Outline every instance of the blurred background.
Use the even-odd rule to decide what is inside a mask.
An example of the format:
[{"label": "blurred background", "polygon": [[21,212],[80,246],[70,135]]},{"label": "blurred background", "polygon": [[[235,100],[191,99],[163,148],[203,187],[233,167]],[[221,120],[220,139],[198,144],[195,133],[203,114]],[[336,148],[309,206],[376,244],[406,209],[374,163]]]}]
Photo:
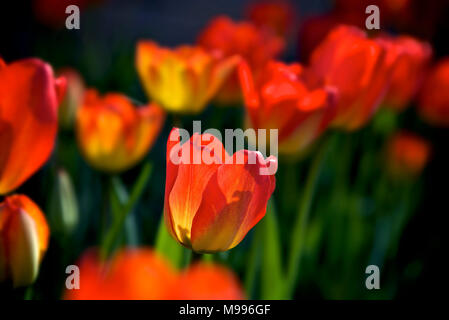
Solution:
[{"label": "blurred background", "polygon": [[[95,87],[101,92],[119,91],[142,103],[148,101],[140,83],[135,67],[135,48],[138,40],[151,39],[165,46],[195,43],[198,35],[211,19],[219,15],[227,15],[236,20],[247,19],[250,5],[258,1],[230,0],[164,0],[138,1],[103,0],[65,1],[38,0],[9,2],[0,9],[0,54],[6,62],[28,57],[38,57],[50,63],[55,70],[68,67],[76,69],[81,75],[87,87]],[[417,183],[420,196],[412,200],[414,209],[403,229],[394,254],[386,257],[381,282],[388,292],[367,294],[363,289],[364,269],[369,258],[360,258],[360,269],[352,269],[340,261],[342,252],[331,248],[332,240],[322,245],[317,257],[306,259],[304,273],[296,290],[295,298],[395,298],[438,297],[438,290],[445,273],[443,259],[447,242],[447,183],[449,176],[448,130],[425,125],[419,119],[414,108],[410,107],[400,115],[401,127],[419,134],[432,143],[432,157]],[[75,185],[79,208],[79,221],[72,237],[51,242],[36,285],[35,298],[59,298],[65,278],[65,266],[75,261],[85,249],[97,243],[96,226],[101,204],[102,175],[88,168],[76,147],[73,131],[61,131],[53,159],[17,191],[30,195],[48,214],[51,206],[48,196],[54,188],[53,172],[62,167],[69,172]],[[363,8],[377,1],[289,1],[293,11],[288,21],[287,46],[281,60],[306,62],[310,52],[332,27],[339,23],[354,24],[364,29],[366,15]],[[433,46],[435,60],[449,55],[449,1],[425,1],[388,1],[392,6],[381,4],[381,29],[394,34],[405,33],[429,42]],[[153,244],[163,206],[165,171],[165,146],[172,122],[167,120],[162,133],[148,156],[154,164],[153,175],[132,218],[126,224],[127,244]],[[248,254],[250,234],[239,247],[216,258],[231,265],[239,275],[243,272],[245,261],[242,257]],[[67,30],[64,26],[66,15],[62,9],[69,4],[79,4],[81,9],[81,30]],[[233,108],[226,115],[223,126],[227,128],[241,128],[242,109]],[[282,206],[298,198],[293,190],[280,194],[277,188],[278,216],[282,215]],[[213,127],[214,106],[198,116],[184,120],[200,119],[204,121],[202,128]],[[140,165],[122,174],[124,184],[131,185],[138,175]],[[363,154],[361,138],[352,138],[356,164]],[[333,176],[324,172],[322,193],[317,194],[317,207],[327,205],[320,202],[320,196],[326,193],[326,180]],[[368,192],[361,197],[363,210],[370,212],[371,205]],[[292,177],[304,182],[304,167],[300,166]],[[278,185],[288,184],[281,169],[278,173]],[[380,175],[379,166],[372,165],[372,180]],[[279,218],[281,231],[288,228],[289,220]],[[383,233],[381,222],[374,220],[379,224],[370,231]],[[370,242],[367,256],[372,255],[373,246]],[[345,233],[346,227],[343,221],[340,233]],[[330,259],[332,249],[338,256]],[[361,131],[360,136],[364,135],[371,127]],[[355,164],[348,170],[357,170]]]}]

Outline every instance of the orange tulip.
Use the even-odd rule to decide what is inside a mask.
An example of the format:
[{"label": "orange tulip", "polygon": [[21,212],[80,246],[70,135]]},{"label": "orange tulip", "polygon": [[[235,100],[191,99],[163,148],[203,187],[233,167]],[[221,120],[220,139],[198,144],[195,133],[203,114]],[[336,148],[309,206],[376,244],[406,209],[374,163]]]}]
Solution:
[{"label": "orange tulip", "polygon": [[176,272],[166,260],[150,249],[140,248],[134,249],[125,249],[121,250],[109,261],[102,262],[99,258],[96,251],[92,250],[87,252],[76,265],[79,267],[80,281],[80,289],[65,290],[64,298],[70,300],[143,300],[164,299],[170,294],[177,276]]},{"label": "orange tulip", "polygon": [[415,95],[421,84],[426,70],[432,54],[432,50],[429,44],[407,36],[401,36],[395,39],[386,37],[385,40],[390,41],[395,48],[399,51],[400,56],[393,70],[391,81],[390,85],[383,103],[387,107],[399,111],[403,110]]},{"label": "orange tulip", "polygon": [[421,173],[430,158],[431,148],[428,142],[423,138],[408,132],[402,131],[391,137],[388,143],[387,153],[388,169],[395,177],[411,177],[416,176]]},{"label": "orange tulip", "polygon": [[298,64],[286,65],[280,62],[272,62],[267,64],[258,79],[254,79],[252,72],[246,63],[241,63],[239,70],[243,94],[247,111],[247,125],[253,128],[278,129],[279,153],[297,153],[305,149],[322,134],[335,116],[336,92],[331,88],[323,87],[313,88],[303,79],[304,69]]},{"label": "orange tulip", "polygon": [[132,300],[213,299],[242,299],[244,295],[237,277],[229,270],[219,265],[204,263],[197,264],[180,273],[172,267],[166,259],[149,248],[129,248],[120,250],[108,261],[100,261],[96,251],[92,250],[86,252],[78,263],[80,278],[80,289],[65,290],[64,299],[73,300]]},{"label": "orange tulip", "polygon": [[175,49],[164,48],[151,41],[140,41],[137,46],[136,57],[137,69],[145,90],[152,99],[169,111],[181,113],[200,113],[214,96],[235,67],[239,59],[236,55],[223,59],[216,53],[209,53],[199,47],[181,46]]},{"label": "orange tulip", "polygon": [[[165,203],[164,215],[168,229],[174,239],[183,245],[197,252],[211,252],[224,251],[235,247],[252,227],[265,215],[267,202],[275,188],[274,170],[268,170],[272,175],[261,175],[262,171],[269,168],[277,169],[277,159],[271,155],[266,161],[260,153],[246,150],[237,151],[233,156],[228,156],[221,142],[212,135],[195,133],[192,138],[181,146],[178,141],[180,136],[179,129],[174,128],[171,133],[167,145],[167,157]],[[203,156],[195,164],[195,155],[199,151]],[[206,161],[204,155],[209,155],[212,161]],[[183,160],[178,162],[176,158],[178,154]]]},{"label": "orange tulip", "polygon": [[65,84],[64,78],[55,79],[51,67],[39,59],[27,59],[7,64],[0,58],[0,190],[0,194],[5,194],[17,188],[46,162],[52,151],[56,137],[58,121],[58,105],[63,96]]},{"label": "orange tulip", "polygon": [[95,90],[87,90],[83,104],[77,113],[77,132],[78,142],[84,156],[91,165],[97,169],[112,172],[117,172],[125,170],[133,166],[145,156],[156,139],[163,125],[165,115],[162,109],[153,104],[136,109],[126,96],[115,93],[110,93],[101,98]]},{"label": "orange tulip", "polygon": [[449,127],[449,57],[446,57],[436,64],[429,73],[422,87],[419,99],[419,113],[424,120],[433,125],[441,127]]},{"label": "orange tulip", "polygon": [[67,88],[65,96],[59,108],[59,123],[61,127],[65,129],[69,129],[73,128],[76,116],[77,110],[81,105],[84,96],[85,88],[84,82],[80,74],[76,70],[69,68],[64,68],[57,71],[58,76],[63,76],[66,80],[66,84]]},{"label": "orange tulip", "polygon": [[220,265],[202,262],[204,263],[195,263],[182,273],[176,284],[178,290],[172,290],[168,298],[175,300],[240,300],[244,299],[243,291],[237,278],[230,270]]},{"label": "orange tulip", "polygon": [[[245,59],[256,73],[269,61],[280,54],[284,47],[284,41],[279,37],[266,30],[260,29],[248,22],[235,22],[226,16],[222,16],[214,19],[202,33],[199,37],[198,44],[208,50],[220,52],[225,58],[236,54]],[[227,81],[217,95],[216,102],[226,105],[241,103],[241,90],[237,72],[235,71]]]},{"label": "orange tulip", "polygon": [[355,27],[341,26],[334,29],[312,53],[309,77],[310,83],[314,86],[333,86],[338,89],[339,97],[337,105],[337,114],[331,125],[348,130],[355,130],[366,124],[377,110],[386,92],[392,70],[397,60],[398,54],[397,50],[388,50],[388,44],[384,41],[375,41],[367,38],[365,33]]},{"label": "orange tulip", "polygon": [[44,215],[37,205],[25,195],[13,195],[6,198],[0,205],[0,282],[5,280],[11,277],[14,287],[25,286],[29,285],[34,282],[38,274],[40,264],[48,246],[49,234],[49,228]]}]

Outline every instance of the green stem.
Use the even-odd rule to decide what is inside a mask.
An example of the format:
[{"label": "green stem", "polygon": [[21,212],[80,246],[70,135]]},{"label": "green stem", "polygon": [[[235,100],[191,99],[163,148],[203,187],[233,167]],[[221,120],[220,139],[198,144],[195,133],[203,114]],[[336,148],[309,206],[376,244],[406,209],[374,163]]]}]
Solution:
[{"label": "green stem", "polygon": [[113,219],[111,227],[107,232],[105,236],[102,248],[101,255],[103,259],[107,258],[111,251],[124,225],[127,216],[135,206],[137,202],[140,198],[149,179],[151,175],[152,169],[152,164],[147,162],[144,166],[140,173],[139,177],[134,185],[130,196],[125,204]]},{"label": "green stem", "polygon": [[262,229],[260,225],[255,228],[250,250],[248,260],[246,267],[244,287],[248,297],[250,298],[254,298],[253,295],[255,281],[256,277],[260,264],[260,246],[262,239]]},{"label": "green stem", "polygon": [[314,159],[308,175],[304,192],[299,208],[298,214],[293,229],[292,236],[289,259],[287,269],[286,294],[289,298],[293,296],[300,268],[301,258],[303,253],[305,234],[311,207],[321,169],[329,147],[329,143],[327,140],[321,147]]}]

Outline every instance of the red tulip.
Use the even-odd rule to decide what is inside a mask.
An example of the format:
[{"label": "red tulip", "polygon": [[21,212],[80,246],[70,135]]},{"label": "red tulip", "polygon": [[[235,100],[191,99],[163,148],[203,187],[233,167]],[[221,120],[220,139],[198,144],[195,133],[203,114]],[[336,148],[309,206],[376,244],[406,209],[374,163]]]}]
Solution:
[{"label": "red tulip", "polygon": [[138,249],[132,249],[120,250],[111,260],[103,262],[99,259],[96,251],[91,250],[86,253],[76,265],[79,267],[80,281],[80,288],[76,289],[66,290],[64,298],[70,300],[142,300],[163,299],[169,295],[177,275],[175,271],[165,259],[149,249],[140,248]]},{"label": "red tulip", "polygon": [[429,161],[431,150],[430,144],[423,138],[412,133],[403,131],[397,133],[392,137],[390,139],[388,143],[387,155],[388,167],[390,173],[397,177],[414,177],[421,173],[425,166]]},{"label": "red tulip", "polygon": [[63,78],[54,79],[52,68],[47,64],[37,59],[27,59],[7,64],[0,58],[0,143],[1,147],[0,154],[0,194],[5,194],[15,189],[39,169],[48,159],[54,146],[58,124],[58,104],[62,99],[65,86],[65,82]]},{"label": "red tulip", "polygon": [[[235,22],[226,16],[222,16],[214,19],[200,35],[198,41],[199,45],[213,52],[218,52],[225,57],[229,57],[234,55],[238,55],[245,59],[256,72],[266,64],[267,62],[280,54],[284,47],[284,41],[279,37],[266,30],[260,29],[248,22]],[[222,104],[235,104],[241,102],[241,91],[237,71],[235,71],[232,76],[228,78],[224,85],[217,94],[216,101]]]},{"label": "red tulip", "polygon": [[335,116],[336,92],[330,87],[311,87],[305,80],[303,67],[297,64],[288,65],[278,62],[271,62],[266,65],[258,79],[254,78],[252,71],[246,63],[242,63],[239,68],[241,83],[246,105],[248,126],[253,128],[278,129],[279,153],[296,153],[304,150],[323,133]]},{"label": "red tulip", "polygon": [[337,114],[333,122],[333,126],[349,130],[355,130],[365,125],[371,118],[377,110],[386,93],[393,68],[398,58],[398,52],[389,48],[389,44],[385,41],[377,41],[368,39],[364,32],[354,27],[340,26],[332,31],[312,54],[309,76],[309,80],[312,85],[331,86],[338,88],[339,98],[337,105]]},{"label": "red tulip", "polygon": [[237,277],[229,270],[219,265],[206,263],[199,263],[181,272],[176,271],[165,258],[148,248],[120,249],[109,261],[101,261],[94,249],[85,253],[77,264],[80,277],[79,289],[66,289],[64,295],[64,299],[73,300],[141,300],[210,299],[243,299],[244,295]]},{"label": "red tulip", "polygon": [[[167,158],[165,200],[165,209],[164,214],[169,233],[181,244],[198,252],[212,252],[228,250],[236,246],[253,226],[265,215],[267,202],[275,188],[275,179],[274,175],[277,165],[277,159],[271,155],[266,161],[261,154],[257,152],[246,150],[237,151],[233,156],[228,156],[221,142],[212,135],[195,133],[192,138],[181,146],[179,142],[180,134],[179,129],[174,128],[171,133],[167,145]],[[262,174],[264,170],[268,171],[268,175]],[[200,155],[200,160],[195,156]]]},{"label": "red tulip", "polygon": [[407,36],[401,36],[397,38],[391,38],[385,37],[384,40],[392,42],[393,50],[398,50],[399,58],[393,70],[390,85],[383,103],[387,107],[400,111],[406,108],[411,99],[415,96],[421,84],[432,54],[432,50],[429,44]]},{"label": "red tulip", "polygon": [[419,99],[419,113],[424,120],[433,125],[441,127],[449,127],[449,57],[446,57],[436,64],[429,73],[422,87]]}]

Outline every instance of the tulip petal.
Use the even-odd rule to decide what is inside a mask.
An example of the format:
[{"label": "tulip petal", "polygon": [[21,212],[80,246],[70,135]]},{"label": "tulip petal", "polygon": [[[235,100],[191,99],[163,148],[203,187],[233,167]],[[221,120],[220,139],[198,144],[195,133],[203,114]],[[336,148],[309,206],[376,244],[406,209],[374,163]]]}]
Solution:
[{"label": "tulip petal", "polygon": [[[218,139],[210,135],[205,134],[201,135],[195,133],[189,141],[181,146],[180,151],[183,157],[190,157],[179,164],[177,168],[177,175],[169,196],[170,215],[173,225],[172,225],[178,241],[185,245],[190,246],[190,238],[192,222],[195,215],[200,205],[205,190],[209,180],[221,164],[223,160],[219,158],[215,161],[209,164],[203,163],[200,157],[198,164],[195,164],[195,155],[201,156],[205,150],[208,154],[212,153],[208,146]],[[172,148],[169,157],[170,160],[174,149]],[[227,153],[224,149],[222,155]],[[167,177],[167,180],[172,179]]]},{"label": "tulip petal", "polygon": [[[246,150],[234,153],[234,163],[221,165],[209,181],[207,188],[207,197],[203,197],[203,200],[193,220],[191,238],[193,250],[201,252],[211,252],[227,250],[237,245],[251,228],[265,215],[267,202],[275,187],[274,175],[261,175],[261,169],[265,167],[272,162],[277,163],[275,159],[270,158],[265,161],[260,153]],[[235,162],[242,154],[245,161],[242,165]],[[253,164],[249,164],[248,159],[252,157],[257,161]]]},{"label": "tulip petal", "polygon": [[57,129],[57,109],[58,103],[52,69],[48,65],[37,59],[27,59],[9,65],[0,69],[0,143],[11,139],[9,143],[5,143],[6,148],[0,149],[0,194],[6,193],[16,188],[40,168],[46,161],[50,155],[53,148]]}]

